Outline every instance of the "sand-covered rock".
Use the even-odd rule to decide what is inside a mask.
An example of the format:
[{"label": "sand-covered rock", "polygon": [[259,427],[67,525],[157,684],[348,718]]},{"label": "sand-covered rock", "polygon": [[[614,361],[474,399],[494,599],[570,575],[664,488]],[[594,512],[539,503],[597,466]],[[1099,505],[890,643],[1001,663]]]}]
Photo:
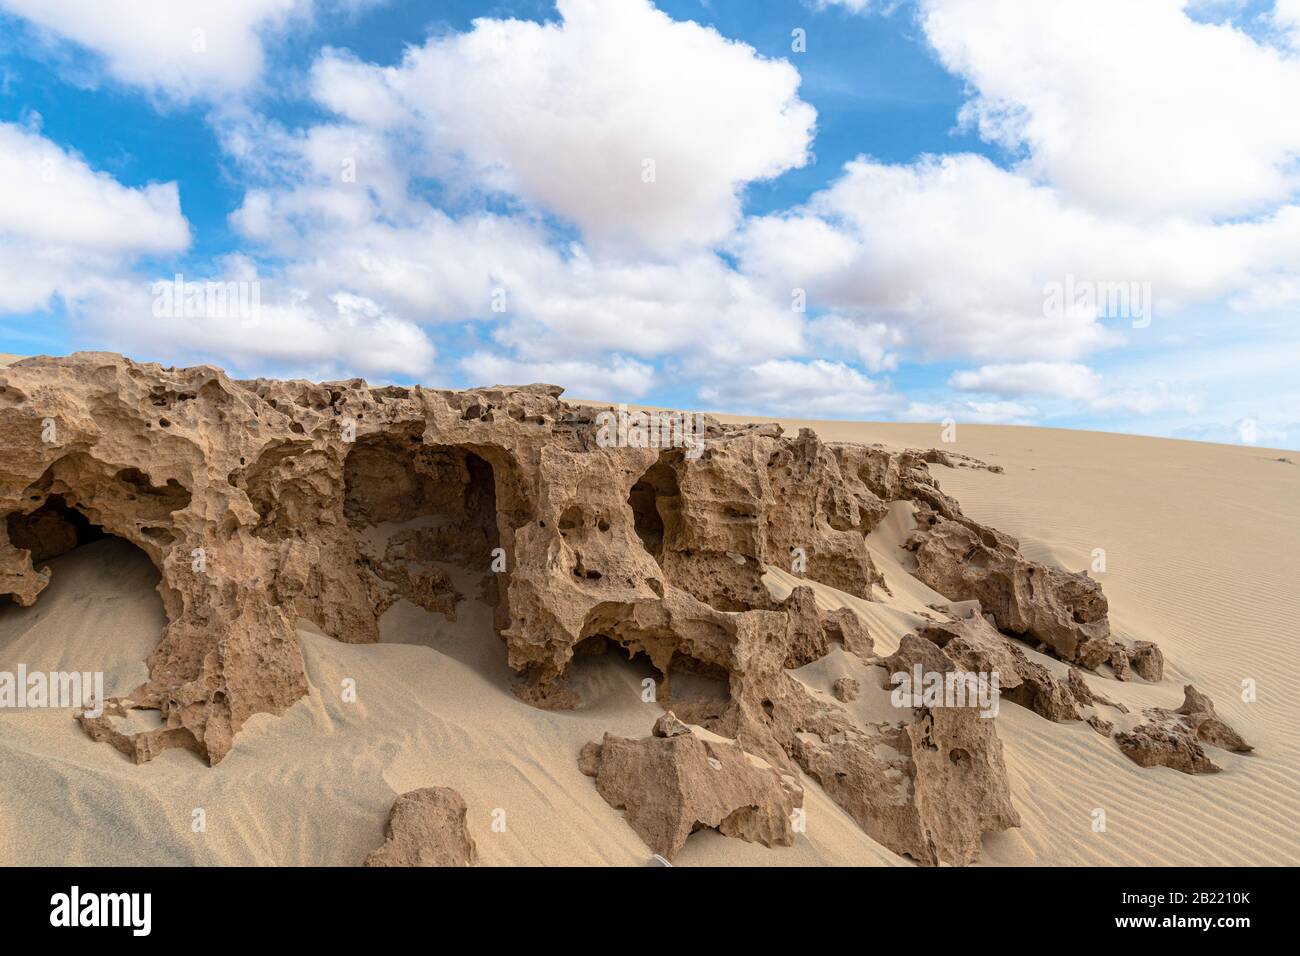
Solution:
[{"label": "sand-covered rock", "polygon": [[[876,840],[924,865],[966,865],[978,859],[981,835],[1020,825],[1019,816],[1012,804],[996,725],[973,701],[967,706],[906,706],[897,722],[860,729],[828,709],[809,710],[800,722],[794,746],[795,759],[810,776]],[[884,662],[888,673],[912,673],[918,665],[923,673],[946,674],[960,670],[936,644],[908,634],[897,652]]]},{"label": "sand-covered rock", "polygon": [[857,680],[847,677],[836,678],[832,685],[832,695],[841,702],[850,702],[857,699],[860,694],[860,685]]},{"label": "sand-covered rock", "polygon": [[725,835],[769,846],[790,846],[794,840],[792,812],[803,804],[802,789],[792,775],[784,774],[727,741],[700,738],[674,720],[659,720],[651,737],[632,739],[605,734],[602,742],[587,743],[578,757],[581,772],[594,778],[599,793],[613,808],[625,810],[626,821],[654,852],[671,861],[695,829],[714,828]]},{"label": "sand-covered rock", "polygon": [[1222,769],[1209,758],[1202,745],[1206,744],[1239,753],[1248,753],[1253,749],[1236,731],[1217,716],[1212,700],[1191,685],[1185,685],[1185,700],[1178,709],[1150,708],[1143,712],[1145,721],[1129,730],[1116,733],[1115,740],[1126,755],[1143,767],[1164,766],[1190,774],[1218,772]]},{"label": "sand-covered rock", "polygon": [[473,865],[477,851],[466,826],[467,804],[455,789],[438,787],[419,789],[402,794],[394,802],[388,819],[385,843],[366,858],[365,867],[452,867]]},{"label": "sand-covered rock", "polygon": [[1067,673],[1066,686],[1071,695],[1080,706],[1090,706],[1097,704],[1108,706],[1124,714],[1128,714],[1128,708],[1124,704],[1116,702],[1090,688],[1082,672],[1076,667],[1071,667]]},{"label": "sand-covered rock", "polygon": [[956,601],[977,600],[999,629],[1049,646],[1059,658],[1091,669],[1108,660],[1115,645],[1110,639],[1107,602],[1099,584],[1084,572],[1072,573],[1027,560],[1020,552],[1015,539],[949,510],[920,509],[917,514],[917,530],[907,543],[917,556],[916,576],[943,596]]},{"label": "sand-covered rock", "polygon": [[1010,640],[999,633],[978,614],[957,621],[933,623],[919,632],[919,636],[936,644],[963,671],[997,675],[999,691],[1002,698],[1027,708],[1052,721],[1061,722],[1081,719],[1069,689],[1045,667],[1033,661]]},{"label": "sand-covered rock", "polygon": [[839,608],[831,611],[819,610],[821,625],[828,643],[838,643],[846,651],[866,661],[875,657],[874,641],[861,618],[849,608]]},{"label": "sand-covered rock", "polygon": [[1148,641],[1136,641],[1128,650],[1129,662],[1133,670],[1146,681],[1157,682],[1163,680],[1164,672],[1164,659],[1163,654],[1157,645]]}]

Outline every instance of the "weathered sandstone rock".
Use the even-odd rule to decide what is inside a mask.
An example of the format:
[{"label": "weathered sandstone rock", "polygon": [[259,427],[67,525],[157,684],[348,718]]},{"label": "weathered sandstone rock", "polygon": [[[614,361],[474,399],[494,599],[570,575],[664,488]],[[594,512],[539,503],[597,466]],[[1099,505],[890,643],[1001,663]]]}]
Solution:
[{"label": "weathered sandstone rock", "polygon": [[1236,731],[1218,717],[1210,698],[1191,685],[1186,685],[1184,702],[1178,709],[1150,708],[1144,711],[1145,722],[1128,731],[1115,734],[1115,739],[1124,753],[1142,767],[1165,766],[1190,774],[1218,772],[1222,769],[1207,756],[1202,743],[1239,753],[1248,753],[1253,749]]},{"label": "weathered sandstone rock", "polygon": [[1128,714],[1128,708],[1121,703],[1115,702],[1092,690],[1087,683],[1081,671],[1076,667],[1070,667],[1067,676],[1066,687],[1077,703],[1082,706],[1090,706],[1096,704],[1106,705],[1123,713]]},{"label": "weathered sandstone rock", "polygon": [[1128,650],[1129,663],[1134,671],[1145,680],[1152,682],[1158,682],[1163,679],[1164,669],[1164,660],[1163,655],[1158,646],[1152,642],[1142,641],[1136,641]]},{"label": "weathered sandstone rock", "polygon": [[1112,735],[1114,727],[1113,723],[1105,720],[1094,714],[1088,717],[1086,721],[1089,725],[1100,734],[1108,737]]},{"label": "weathered sandstone rock", "polygon": [[1209,759],[1194,733],[1182,722],[1164,719],[1155,719],[1129,730],[1116,733],[1114,739],[1124,753],[1141,767],[1165,766],[1188,774],[1215,773],[1222,769]]},{"label": "weathered sandstone rock", "polygon": [[1198,739],[1217,747],[1239,753],[1247,753],[1254,749],[1236,731],[1217,716],[1212,700],[1192,685],[1186,685],[1184,689],[1185,697],[1184,702],[1176,711],[1195,733]]},{"label": "weathered sandstone rock", "polygon": [[456,790],[448,788],[423,788],[402,794],[394,802],[388,819],[385,843],[369,855],[364,864],[368,867],[447,867],[472,865],[476,856],[476,848],[466,826],[467,804]]},{"label": "weathered sandstone rock", "polygon": [[941,647],[949,658],[963,671],[997,675],[1000,694],[1005,699],[1027,708],[1052,721],[1061,722],[1081,719],[1068,688],[1046,668],[1028,658],[1020,648],[995,630],[981,616],[974,615],[960,621],[935,623],[921,630],[919,636]]},{"label": "weathered sandstone rock", "polygon": [[690,728],[676,717],[671,711],[667,711],[661,717],[657,719],[652,729],[652,736],[663,738],[685,735],[691,733]]},{"label": "weathered sandstone rock", "polygon": [[[874,726],[864,732],[827,709],[807,709],[799,722],[793,749],[797,763],[878,842],[925,865],[970,863],[977,859],[982,833],[1018,826],[1021,821],[1011,802],[1001,748],[993,720],[982,716],[976,706],[909,708],[897,723]],[[911,672],[918,663],[924,672],[947,673],[958,668],[935,644],[907,634],[898,651],[885,662],[887,673]]]},{"label": "weathered sandstone rock", "polygon": [[702,738],[690,732],[677,732],[674,726],[661,727],[662,717],[652,736],[636,740],[606,734],[602,742],[586,744],[578,758],[581,771],[594,778],[600,795],[613,807],[625,810],[628,824],[654,852],[672,861],[692,832],[703,827],[715,828],[725,835],[769,846],[790,846],[793,842],[792,813],[802,805],[802,789],[792,775],[784,774],[731,743]]},{"label": "weathered sandstone rock", "polygon": [[850,702],[857,699],[860,693],[860,685],[854,678],[842,677],[834,681],[832,687],[832,695],[841,702]]},{"label": "weathered sandstone rock", "polygon": [[1127,681],[1130,676],[1130,664],[1128,654],[1125,648],[1115,644],[1110,649],[1109,661],[1116,680]]},{"label": "weathered sandstone rock", "polygon": [[991,614],[999,630],[1047,644],[1058,657],[1091,669],[1110,658],[1114,643],[1109,639],[1108,605],[1099,585],[1083,572],[1072,573],[1032,562],[1021,556],[1016,540],[964,517],[951,506],[940,510],[920,509],[917,514],[917,530],[907,543],[915,552],[917,561],[916,576],[950,600],[978,600],[985,613]]}]

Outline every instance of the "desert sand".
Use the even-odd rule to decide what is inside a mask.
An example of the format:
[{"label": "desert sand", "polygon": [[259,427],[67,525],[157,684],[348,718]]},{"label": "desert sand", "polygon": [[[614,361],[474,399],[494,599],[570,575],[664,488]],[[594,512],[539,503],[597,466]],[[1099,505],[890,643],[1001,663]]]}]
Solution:
[{"label": "desert sand", "polygon": [[[1179,705],[1184,684],[1195,683],[1256,748],[1249,756],[1215,751],[1222,773],[1202,777],[1139,767],[1084,723],[1057,724],[1010,704],[998,716],[1012,798],[1023,826],[984,837],[980,865],[1164,864],[1300,864],[1300,715],[1291,685],[1300,667],[1300,468],[1265,449],[1033,428],[960,426],[957,444],[941,447],[939,426],[784,421],[790,431],[809,424],[827,441],[880,442],[892,448],[943,447],[1004,467],[1004,473],[932,465],[932,473],[972,518],[1019,537],[1027,557],[1075,571],[1090,566],[1094,548],[1104,548],[1112,630],[1120,638],[1158,642],[1167,664],[1159,685],[1089,676],[1093,688],[1133,708]],[[613,653],[576,660],[569,683],[584,699],[577,711],[541,711],[518,700],[490,607],[464,599],[454,620],[401,601],[383,615],[380,644],[345,644],[299,627],[310,694],[279,717],[260,714],[248,720],[229,755],[214,767],[178,748],[139,766],[82,733],[68,711],[0,711],[0,864],[360,864],[381,842],[395,796],[420,787],[451,786],[465,798],[479,865],[648,864],[651,852],[578,769],[577,752],[605,732],[642,738],[663,708],[640,700],[648,665]],[[165,620],[154,568],[141,551],[108,538],[55,558],[52,583],[32,607],[0,607],[0,669],[98,666],[112,696],[146,679],[144,659],[161,638]],[[808,826],[791,847],[766,848],[703,830],[691,836],[675,865],[911,865],[867,836],[811,779],[803,778]],[[816,584],[821,605],[852,608],[867,624],[880,652],[887,653],[943,599],[909,574],[907,503],[896,502],[867,544],[892,593],[869,602]],[[845,675],[861,682],[863,697],[849,706],[857,720],[881,719],[883,671],[839,649],[791,673],[818,696]],[[764,581],[779,598],[796,583],[789,574],[772,567]],[[1027,648],[1030,657],[1062,676],[1065,664]],[[1258,700],[1242,701],[1242,681],[1256,681]],[[345,678],[355,680],[356,702],[340,698]],[[1092,829],[1098,808],[1106,810],[1106,832]]]}]

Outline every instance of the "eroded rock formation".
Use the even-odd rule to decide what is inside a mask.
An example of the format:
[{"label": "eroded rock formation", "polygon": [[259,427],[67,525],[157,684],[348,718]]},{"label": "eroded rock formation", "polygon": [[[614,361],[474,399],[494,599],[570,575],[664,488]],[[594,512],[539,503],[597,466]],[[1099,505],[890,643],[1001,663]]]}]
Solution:
[{"label": "eroded rock formation", "polygon": [[455,867],[472,865],[476,857],[476,848],[466,825],[467,805],[459,793],[452,788],[423,788],[402,794],[393,803],[387,824],[385,844],[368,855],[364,865],[368,867]]},{"label": "eroded rock formation", "polygon": [[[381,614],[400,599],[452,616],[461,598],[480,597],[492,604],[507,663],[520,673],[519,697],[542,706],[573,707],[579,701],[560,684],[578,647],[613,646],[645,655],[661,675],[660,694],[684,720],[729,739],[784,778],[801,767],[885,845],[927,863],[971,861],[983,832],[1015,825],[993,721],[955,708],[913,709],[865,735],[831,700],[816,699],[786,671],[823,656],[834,643],[872,663],[874,642],[852,610],[824,611],[806,587],[775,600],[762,578],[772,565],[867,600],[884,584],[865,542],[896,500],[916,506],[917,575],[951,601],[979,600],[1000,630],[1050,644],[1060,657],[1094,668],[1111,654],[1105,599],[1095,581],[1026,561],[1011,538],[971,521],[932,478],[923,453],[823,442],[809,429],[787,437],[777,425],[724,426],[706,417],[699,448],[659,447],[641,440],[602,441],[601,409],[564,403],[554,385],[461,390],[367,386],[364,382],[238,381],[213,367],[165,368],[101,352],[68,357],[28,359],[0,369],[0,519],[0,595],[30,605],[50,580],[44,561],[96,535],[114,534],[140,547],[158,568],[168,629],[148,662],[149,680],[84,727],[140,762],[171,746],[188,747],[215,763],[228,753],[250,715],[282,712],[307,692],[295,625],[304,621],[341,642],[374,642]],[[674,699],[672,676],[685,672],[708,677],[725,689],[719,699]],[[633,765],[685,735],[609,745],[608,759]],[[112,721],[132,708],[158,709],[164,726],[138,735],[117,731]],[[921,642],[935,667],[954,668],[979,644]],[[1054,689],[1008,652],[1019,677],[1052,709]]]}]

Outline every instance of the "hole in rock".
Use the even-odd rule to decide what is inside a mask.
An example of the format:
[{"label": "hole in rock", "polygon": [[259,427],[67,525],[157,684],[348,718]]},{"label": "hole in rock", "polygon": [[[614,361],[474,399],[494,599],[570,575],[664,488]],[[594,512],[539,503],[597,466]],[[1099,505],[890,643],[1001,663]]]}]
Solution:
[{"label": "hole in rock", "polygon": [[634,527],[646,550],[662,565],[667,529],[672,527],[680,507],[680,492],[675,471],[667,457],[662,457],[633,485],[628,500],[634,516]]},{"label": "hole in rock", "polygon": [[670,662],[668,678],[673,702],[694,704],[727,703],[730,699],[730,676],[725,669],[717,665],[697,659],[679,651],[675,651]]},{"label": "hole in rock", "polygon": [[105,538],[107,533],[99,526],[94,524],[79,510],[69,507],[62,496],[54,495],[33,512],[10,514],[7,519],[7,529],[11,543],[17,548],[30,550],[34,567],[81,546]]},{"label": "hole in rock", "polygon": [[602,634],[596,633],[583,638],[573,647],[573,654],[560,685],[576,694],[586,708],[614,702],[623,706],[630,700],[644,699],[647,690],[646,680],[652,682],[656,700],[662,696],[663,676],[643,650],[633,650]]},{"label": "hole in rock", "polygon": [[[474,580],[490,584],[494,554],[500,542],[494,469],[490,463],[466,447],[412,443],[408,434],[371,436],[358,440],[345,462],[345,514],[371,570],[394,588],[394,594],[428,610],[450,613],[461,596]],[[494,586],[482,588],[489,602],[496,600]]]},{"label": "hole in rock", "polygon": [[51,569],[50,581],[30,607],[21,606],[7,596],[0,597],[0,672],[15,672],[21,664],[30,672],[92,675],[90,684],[83,684],[74,705],[86,702],[86,696],[122,697],[148,679],[147,661],[162,638],[168,620],[158,590],[160,574],[148,555],[139,546],[103,529],[59,495],[54,495],[31,512],[6,515],[3,526],[13,546],[31,551],[34,567]]}]

